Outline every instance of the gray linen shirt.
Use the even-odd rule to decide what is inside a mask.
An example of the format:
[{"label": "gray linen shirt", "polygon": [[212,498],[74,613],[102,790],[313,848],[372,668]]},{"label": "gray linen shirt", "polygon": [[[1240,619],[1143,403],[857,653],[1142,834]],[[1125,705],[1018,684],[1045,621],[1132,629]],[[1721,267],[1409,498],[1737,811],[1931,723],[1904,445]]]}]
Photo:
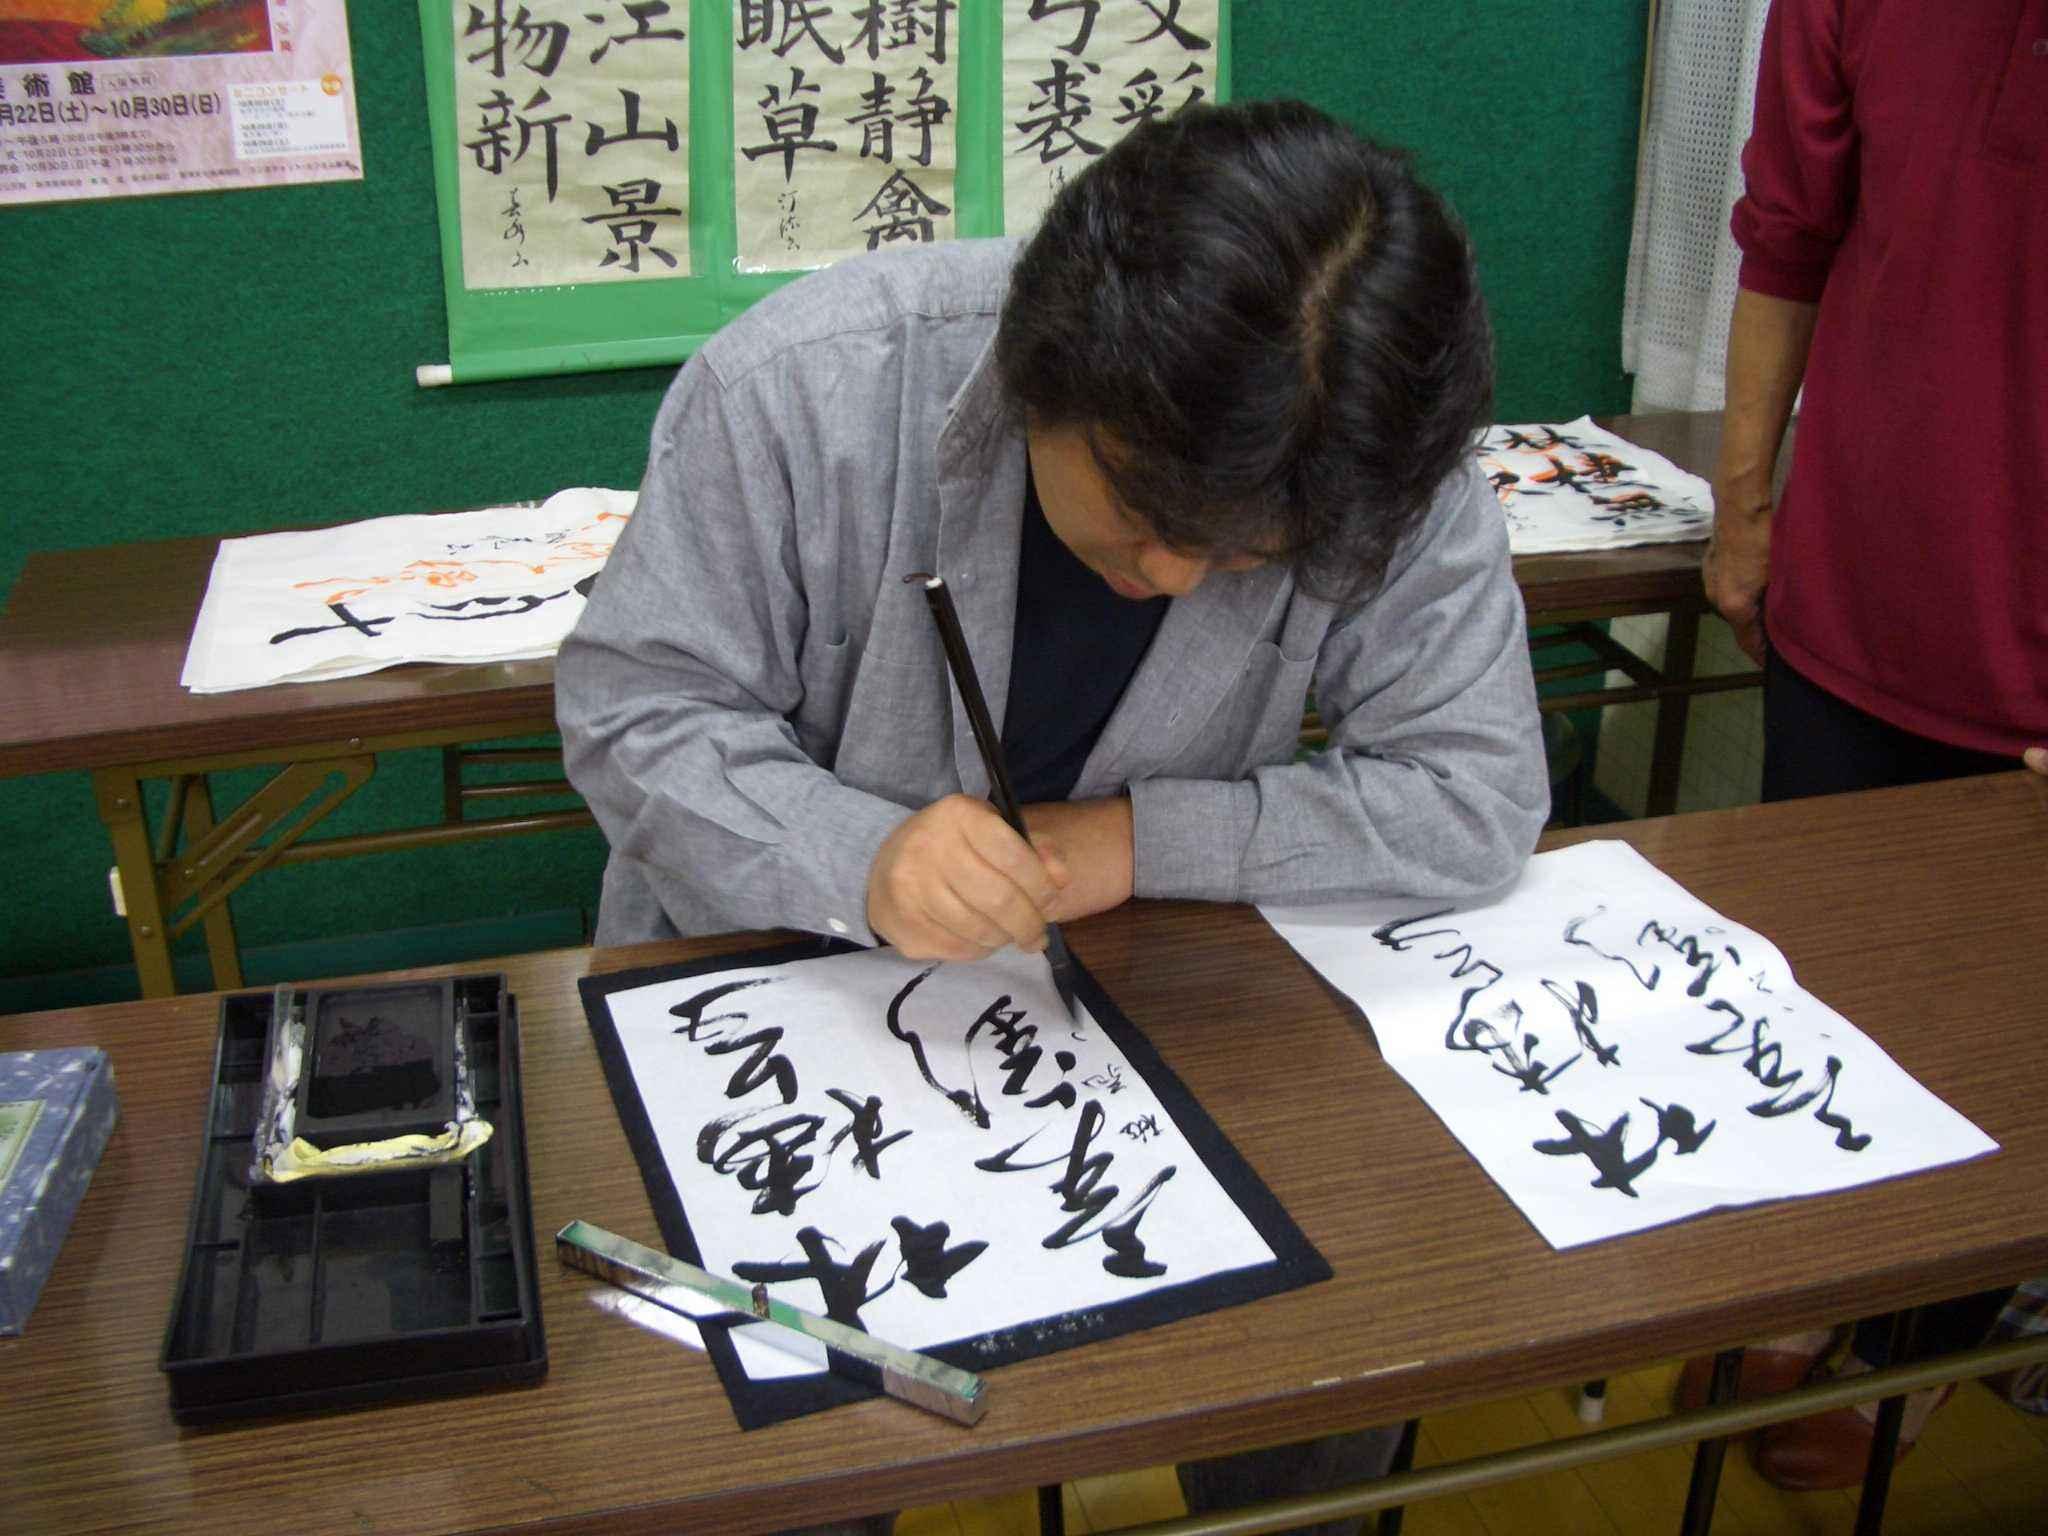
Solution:
[{"label": "gray linen shirt", "polygon": [[[784,926],[875,942],[864,915],[868,869],[883,838],[916,809],[950,793],[987,794],[987,780],[914,571],[946,577],[998,729],[1017,659],[1011,656],[1026,458],[1022,417],[998,383],[991,347],[1017,243],[974,240],[853,259],[781,289],[723,328],[680,372],[659,410],[638,504],[557,664],[557,711],[570,778],[591,805],[611,845],[596,939],[600,942]],[[1475,464],[1450,476],[1373,598],[1343,609],[1301,593],[1284,568],[1214,574],[1171,607],[1072,791],[1077,800],[1128,791],[1134,812],[1136,894],[1155,897],[1296,901],[1373,895],[1462,896],[1493,889],[1516,874],[1547,815],[1548,791],[1519,594],[1511,578],[1503,518]],[[1326,751],[1293,761],[1309,686],[1331,736]]]}]

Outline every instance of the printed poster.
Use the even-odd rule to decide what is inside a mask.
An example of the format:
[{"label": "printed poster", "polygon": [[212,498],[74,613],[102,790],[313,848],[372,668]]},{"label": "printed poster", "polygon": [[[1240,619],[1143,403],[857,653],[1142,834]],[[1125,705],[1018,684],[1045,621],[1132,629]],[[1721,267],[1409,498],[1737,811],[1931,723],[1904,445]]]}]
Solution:
[{"label": "printed poster", "polygon": [[688,0],[452,0],[456,165],[464,284],[471,289],[527,288],[570,283],[608,283],[690,275]]},{"label": "printed poster", "polygon": [[1011,234],[1029,233],[1065,181],[1140,122],[1204,99],[1220,100],[1218,49],[1221,0],[1004,0],[1003,145],[1005,228]]},{"label": "printed poster", "polygon": [[[716,1273],[766,1287],[778,1299],[974,1372],[1326,1279],[1328,1267],[1179,1081],[1086,974],[1079,975],[1080,1017],[1061,1005],[1044,959],[1009,950],[976,964],[913,963],[890,949],[855,950],[812,941],[769,952],[583,979],[582,993],[604,1068],[669,1251]],[[872,1394],[820,1369],[803,1370],[741,1328],[703,1325],[701,1330],[744,1429]]]},{"label": "printed poster", "polygon": [[952,238],[955,233],[956,107],[959,100],[958,0],[897,0],[890,4],[801,5],[735,0],[733,23],[734,161],[739,269],[754,272],[815,268],[863,251]]},{"label": "printed poster", "polygon": [[356,179],[364,175],[344,0],[0,0],[0,204],[33,203]]}]

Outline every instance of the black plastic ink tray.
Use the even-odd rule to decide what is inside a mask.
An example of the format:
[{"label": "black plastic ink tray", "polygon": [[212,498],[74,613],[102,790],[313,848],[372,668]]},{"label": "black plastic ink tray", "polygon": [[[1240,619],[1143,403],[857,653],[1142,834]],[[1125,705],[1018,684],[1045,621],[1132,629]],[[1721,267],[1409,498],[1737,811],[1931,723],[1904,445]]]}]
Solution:
[{"label": "black plastic ink tray", "polygon": [[[444,997],[449,1030],[464,1030],[477,1113],[495,1128],[489,1141],[455,1165],[252,1185],[248,1170],[263,1094],[272,994],[236,994],[223,999],[210,1113],[182,1271],[161,1357],[174,1419],[187,1424],[440,1395],[539,1381],[548,1369],[537,1282],[522,1110],[516,1006],[500,974],[476,975],[421,986]],[[295,993],[295,1004],[319,1010],[347,992]]]}]

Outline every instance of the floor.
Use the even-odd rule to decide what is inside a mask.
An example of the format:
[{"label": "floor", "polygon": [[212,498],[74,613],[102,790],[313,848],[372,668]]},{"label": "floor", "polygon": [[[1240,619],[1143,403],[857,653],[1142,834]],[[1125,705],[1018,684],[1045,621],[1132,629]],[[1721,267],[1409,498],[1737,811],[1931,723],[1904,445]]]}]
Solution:
[{"label": "floor", "polygon": [[[1968,1383],[1937,1416],[1895,1475],[1884,1528],[1889,1536],[2039,1536],[2048,1530],[2048,1418],[2020,1413],[1977,1383]],[[1633,1536],[1639,1532],[1676,1532],[1683,1507],[1690,1467],[1690,1448],[1669,1449],[1415,1505],[1405,1511],[1404,1536]],[[1424,1420],[1417,1456],[1419,1466],[1582,1433],[1573,1394],[1560,1390],[1487,1403]],[[1853,1531],[1855,1493],[1785,1494],[1762,1481],[1741,1451],[1727,1457],[1712,1529],[1716,1536],[1832,1536]],[[1170,1466],[1122,1476],[1083,1480],[1064,1489],[1067,1530],[1076,1536],[1180,1516],[1186,1513]],[[1037,1536],[1036,1495],[1022,1492],[1002,1499],[968,1501],[908,1511],[898,1521],[897,1536]],[[1667,1412],[1679,1364],[1671,1362],[1609,1381],[1605,1423],[1614,1426]]]}]

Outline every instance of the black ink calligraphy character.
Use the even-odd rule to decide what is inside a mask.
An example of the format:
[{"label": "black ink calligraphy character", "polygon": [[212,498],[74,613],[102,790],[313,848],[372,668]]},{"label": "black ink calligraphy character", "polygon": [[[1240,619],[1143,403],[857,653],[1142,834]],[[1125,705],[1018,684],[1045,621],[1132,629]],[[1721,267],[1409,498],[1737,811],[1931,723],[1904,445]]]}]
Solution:
[{"label": "black ink calligraphy character", "polygon": [[[1639,931],[1637,943],[1640,948],[1646,938],[1653,939],[1678,953],[1685,964],[1698,972],[1686,989],[1686,995],[1695,998],[1703,996],[1720,965],[1711,940],[1703,944],[1699,936],[1680,933],[1676,925],[1665,925],[1651,919]],[[1710,928],[1706,932],[1711,934],[1718,931]],[[1734,956],[1733,950],[1724,950],[1728,954]]]},{"label": "black ink calligraphy character", "polygon": [[836,65],[843,64],[844,54],[825,40],[818,30],[819,22],[833,14],[833,7],[813,0],[740,0],[735,46],[743,51],[757,43],[767,43],[775,56],[785,58],[799,42],[808,39],[819,53]]},{"label": "black ink calligraphy character", "polygon": [[915,974],[892,999],[887,1010],[886,1023],[890,1033],[910,1047],[919,1073],[928,1086],[941,1094],[979,1128],[987,1129],[990,1123],[989,1114],[977,1091],[947,1089],[932,1073],[921,1036],[904,1024],[902,1015],[905,1003],[911,995],[938,967],[931,966]]},{"label": "black ink calligraphy character", "polygon": [[870,200],[855,214],[855,222],[871,217],[876,221],[866,226],[869,251],[893,242],[930,243],[936,239],[934,217],[949,213],[951,208],[930,197],[901,170],[896,170],[888,177]]},{"label": "black ink calligraphy character", "polygon": [[[666,0],[626,0],[620,7],[635,25],[635,31],[621,35],[609,35],[589,56],[589,63],[598,64],[612,48],[638,42],[659,41],[686,42],[684,28],[678,27],[655,30],[651,23],[668,15],[671,9]],[[601,22],[601,16],[593,15],[589,19]]]},{"label": "black ink calligraphy character", "polygon": [[671,1032],[685,1036],[692,1044],[719,1037],[717,1032],[706,1033],[713,1026],[733,1020],[745,1021],[749,1015],[738,1010],[706,1017],[707,1010],[727,997],[781,980],[780,976],[761,976],[717,985],[669,1008],[669,1015],[684,1021]]},{"label": "black ink calligraphy character", "polygon": [[1119,1186],[1102,1182],[1113,1164],[1113,1152],[1090,1153],[1090,1148],[1106,1117],[1098,1101],[1090,1100],[1077,1118],[1073,1141],[1066,1152],[1038,1162],[1017,1162],[1016,1156],[1038,1132],[995,1154],[976,1160],[976,1168],[995,1173],[1040,1169],[1064,1162],[1064,1172],[1048,1187],[1061,1196],[1061,1209],[1076,1214],[1041,1241],[1044,1248],[1057,1249],[1090,1236],[1101,1235],[1113,1253],[1103,1261],[1104,1270],[1124,1278],[1142,1278],[1165,1270],[1147,1261],[1135,1227],[1159,1191],[1177,1170],[1173,1164],[1161,1169],[1116,1219],[1091,1229],[1088,1224],[1099,1219],[1120,1193]]},{"label": "black ink calligraphy character", "polygon": [[795,157],[799,151],[835,152],[838,143],[813,137],[821,109],[816,103],[798,100],[802,94],[821,95],[821,89],[817,84],[806,82],[802,68],[794,68],[786,97],[779,87],[771,83],[758,103],[762,110],[762,120],[768,143],[741,147],[741,153],[751,161],[770,154],[780,154],[785,160],[785,182],[792,178]]},{"label": "black ink calligraphy character", "polygon": [[[1016,1098],[1026,1092],[1028,1080],[1043,1058],[1043,1050],[1036,1042],[1037,1026],[1023,1023],[1026,1011],[1010,1007],[1012,1000],[1006,993],[993,1002],[970,1026],[963,1041],[970,1046],[986,1026],[996,1046],[1005,1080],[1002,1094]],[[1056,1102],[1070,1109],[1077,1098],[1072,1086],[1061,1082],[1026,1105],[1037,1109]],[[1058,1050],[1053,1059],[1064,1075],[1076,1062],[1071,1053]]]},{"label": "black ink calligraphy character", "polygon": [[[755,1193],[751,1213],[787,1215],[822,1179],[806,1186],[801,1181],[816,1161],[803,1150],[816,1138],[824,1117],[813,1114],[792,1114],[765,1124],[740,1129],[740,1124],[756,1111],[742,1110],[707,1123],[699,1133],[696,1146],[698,1160],[720,1174],[732,1176],[741,1187]],[[739,1132],[721,1147],[728,1132]]]},{"label": "black ink calligraphy character", "polygon": [[1027,19],[1032,22],[1043,21],[1067,12],[1081,12],[1078,29],[1069,41],[1055,46],[1077,58],[1085,52],[1100,10],[1101,0],[1032,0]]},{"label": "black ink calligraphy character", "polygon": [[859,25],[851,45],[856,50],[864,50],[871,61],[878,60],[882,52],[924,48],[925,39],[931,40],[925,55],[938,64],[946,62],[947,32],[950,13],[957,9],[957,0],[871,0],[851,13]]},{"label": "black ink calligraphy character", "polygon": [[1612,1188],[1631,1198],[1640,1198],[1632,1182],[1656,1162],[1661,1142],[1652,1146],[1649,1151],[1631,1159],[1625,1155],[1625,1136],[1630,1117],[1626,1111],[1604,1130],[1595,1136],[1586,1122],[1570,1111],[1559,1109],[1554,1114],[1569,1134],[1562,1139],[1534,1141],[1533,1150],[1552,1156],[1584,1155],[1598,1171],[1591,1188]]},{"label": "black ink calligraphy character", "polygon": [[586,158],[594,156],[616,144],[639,141],[646,141],[661,144],[672,154],[678,150],[682,140],[673,119],[663,118],[661,129],[643,129],[640,124],[641,97],[638,92],[621,87],[618,92],[623,102],[624,126],[617,134],[608,133],[595,119],[589,122],[584,151]]},{"label": "black ink calligraphy character", "polygon": [[854,1141],[854,1164],[874,1178],[880,1179],[879,1158],[881,1151],[911,1135],[909,1129],[883,1136],[880,1096],[869,1095],[864,1101],[847,1091],[835,1088],[827,1090],[828,1095],[849,1111],[849,1122],[832,1138],[827,1151],[834,1151],[850,1135]]},{"label": "black ink calligraphy character", "polygon": [[1210,41],[1179,23],[1178,18],[1183,0],[1139,0],[1139,4],[1153,15],[1158,24],[1152,31],[1130,41],[1133,46],[1139,46],[1169,34],[1173,41],[1186,51],[1195,52],[1207,51],[1211,46]]},{"label": "black ink calligraphy character", "polygon": [[894,1278],[870,1293],[866,1288],[870,1272],[885,1243],[881,1239],[865,1247],[851,1262],[841,1265],[832,1259],[828,1245],[835,1241],[815,1227],[804,1227],[796,1235],[808,1263],[743,1261],[733,1265],[733,1273],[742,1280],[762,1284],[793,1280],[815,1280],[820,1287],[826,1316],[847,1326],[861,1328],[860,1309],[893,1288]]},{"label": "black ink calligraphy character", "polygon": [[770,1026],[743,1037],[718,1039],[706,1046],[706,1054],[716,1056],[751,1050],[751,1056],[730,1076],[724,1093],[729,1100],[739,1100],[767,1082],[775,1084],[781,1104],[788,1105],[795,1100],[797,1089],[795,1070],[788,1058],[775,1050],[784,1033],[780,1027]]},{"label": "black ink calligraphy character", "polygon": [[1563,938],[1567,944],[1587,948],[1600,957],[1623,965],[1646,990],[1655,990],[1661,976],[1661,969],[1653,963],[1647,975],[1625,956],[1609,953],[1581,935],[1581,931],[1585,926],[1604,914],[1607,909],[1601,905],[1591,913],[1572,918],[1564,927]]},{"label": "black ink calligraphy character", "polygon": [[493,0],[489,15],[478,5],[470,4],[463,39],[481,35],[487,40],[478,52],[465,56],[469,64],[490,60],[486,67],[494,79],[504,79],[509,55],[515,55],[522,66],[544,78],[551,77],[569,41],[569,27],[560,21],[539,22],[521,5],[509,23],[505,15],[505,0]]},{"label": "black ink calligraphy character", "polygon": [[1025,107],[1028,115],[1012,124],[1024,138],[1016,152],[1022,154],[1036,149],[1040,163],[1049,165],[1078,149],[1087,156],[1101,155],[1104,146],[1086,137],[1081,130],[1093,111],[1091,97],[1080,88],[1091,75],[1100,73],[1101,66],[1090,60],[1083,60],[1083,70],[1077,70],[1065,59],[1050,60],[1052,73],[1031,82],[1038,95]]},{"label": "black ink calligraphy character", "polygon": [[946,1298],[946,1282],[988,1248],[986,1241],[974,1240],[946,1248],[950,1225],[942,1220],[925,1227],[900,1214],[890,1221],[898,1236],[900,1253],[904,1262],[903,1278],[927,1296],[936,1299]]},{"label": "black ink calligraphy character", "polygon": [[1697,1126],[1694,1114],[1689,1108],[1677,1104],[1661,1105],[1642,1097],[1641,1102],[1658,1116],[1658,1140],[1671,1142],[1680,1156],[1696,1152],[1712,1133],[1718,1122],[1710,1121],[1703,1127]]},{"label": "black ink calligraphy character", "polygon": [[1556,982],[1546,979],[1541,982],[1546,991],[1567,1011],[1578,1039],[1592,1051],[1597,1062],[1603,1066],[1616,1066],[1619,1059],[1619,1047],[1605,1045],[1595,1035],[1593,1027],[1598,1021],[1598,1005],[1596,991],[1582,979],[1576,982],[1576,997],[1568,996]]},{"label": "black ink calligraphy character", "polygon": [[269,644],[276,645],[296,638],[347,629],[353,630],[373,639],[379,637],[379,627],[390,624],[398,616],[394,615],[365,619],[357,618],[344,603],[336,602],[326,606],[341,622],[333,625],[304,627],[277,633],[270,637]]}]

